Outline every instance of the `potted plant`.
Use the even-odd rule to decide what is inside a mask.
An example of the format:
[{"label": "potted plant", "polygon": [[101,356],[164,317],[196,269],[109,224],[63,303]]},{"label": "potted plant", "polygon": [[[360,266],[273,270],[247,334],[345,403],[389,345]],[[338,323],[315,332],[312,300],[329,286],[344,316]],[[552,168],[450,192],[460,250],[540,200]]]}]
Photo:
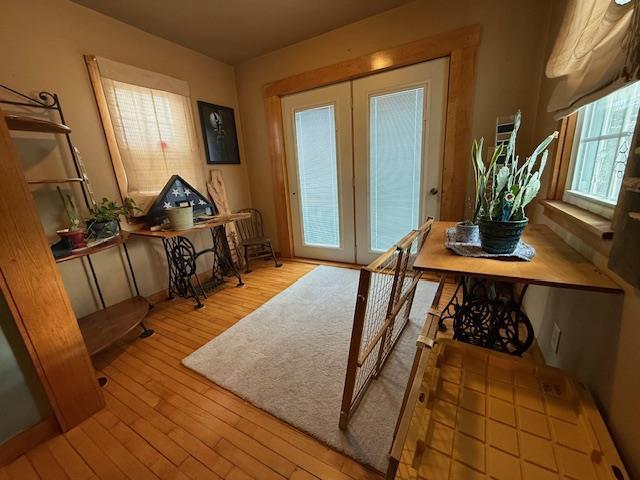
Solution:
[{"label": "potted plant", "polygon": [[111,237],[119,233],[119,219],[121,215],[128,216],[138,209],[133,199],[126,197],[122,206],[104,197],[100,203],[95,203],[90,210],[90,216],[86,221],[88,237],[94,239],[103,239]]},{"label": "potted plant", "polygon": [[61,238],[70,242],[72,250],[73,249],[83,248],[87,246],[85,238],[85,232],[81,225],[80,215],[70,194],[63,194],[61,189],[57,186],[57,190],[60,197],[68,218],[68,228],[60,230],[56,232]]},{"label": "potted plant", "polygon": [[476,222],[475,218],[471,220],[466,220],[462,222],[456,223],[455,236],[455,241],[460,243],[464,243],[477,244],[479,240],[479,227]]},{"label": "potted plant", "polygon": [[504,162],[499,164],[498,160],[504,151],[504,144],[498,145],[487,167],[482,159],[483,139],[478,142],[474,140],[472,147],[472,159],[476,184],[476,207],[475,214],[479,228],[481,248],[488,253],[503,254],[513,253],[519,242],[522,233],[528,222],[524,209],[536,196],[540,188],[541,176],[546,164],[548,155],[547,147],[559,134],[555,131],[541,142],[527,159],[520,165],[519,158],[515,151],[516,139],[521,121],[521,112],[517,111],[514,120],[514,127],[507,144]]}]

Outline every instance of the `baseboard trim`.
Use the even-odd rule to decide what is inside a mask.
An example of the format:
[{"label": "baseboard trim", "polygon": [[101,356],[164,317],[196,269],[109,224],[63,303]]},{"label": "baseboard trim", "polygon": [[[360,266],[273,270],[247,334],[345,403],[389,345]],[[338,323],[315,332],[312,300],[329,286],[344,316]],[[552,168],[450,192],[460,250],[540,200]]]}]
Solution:
[{"label": "baseboard trim", "polygon": [[60,428],[54,416],[51,415],[6,441],[0,445],[0,467],[1,467],[11,462],[34,447],[61,432]]}]

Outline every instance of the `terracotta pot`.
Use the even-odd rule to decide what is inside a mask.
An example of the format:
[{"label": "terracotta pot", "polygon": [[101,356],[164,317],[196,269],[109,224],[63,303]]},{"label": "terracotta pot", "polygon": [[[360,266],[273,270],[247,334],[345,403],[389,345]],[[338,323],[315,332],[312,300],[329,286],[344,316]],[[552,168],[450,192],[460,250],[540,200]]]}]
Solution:
[{"label": "terracotta pot", "polygon": [[483,250],[489,253],[500,254],[509,254],[514,252],[520,240],[523,231],[528,223],[528,218],[518,221],[510,221],[504,222],[492,221],[480,219],[479,223],[480,243]]},{"label": "terracotta pot", "polygon": [[77,249],[86,247],[87,243],[85,237],[85,230],[79,230],[69,231],[68,229],[64,229],[56,232],[61,238],[68,239],[71,243],[73,249]]}]

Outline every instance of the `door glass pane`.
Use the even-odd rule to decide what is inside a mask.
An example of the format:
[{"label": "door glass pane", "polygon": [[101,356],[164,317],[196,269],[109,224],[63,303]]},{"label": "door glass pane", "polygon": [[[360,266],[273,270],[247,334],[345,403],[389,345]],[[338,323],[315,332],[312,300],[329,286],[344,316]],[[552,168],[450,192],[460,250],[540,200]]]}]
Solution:
[{"label": "door glass pane", "polygon": [[340,248],[340,237],[337,164],[334,105],[329,105],[295,112],[296,146],[300,190],[299,192],[303,239],[304,245]]},{"label": "door glass pane", "polygon": [[424,88],[421,87],[402,91],[370,97],[370,118],[369,122],[370,140],[370,247],[372,251],[382,251],[386,250],[411,230],[417,228],[419,219],[423,122],[423,106]]}]

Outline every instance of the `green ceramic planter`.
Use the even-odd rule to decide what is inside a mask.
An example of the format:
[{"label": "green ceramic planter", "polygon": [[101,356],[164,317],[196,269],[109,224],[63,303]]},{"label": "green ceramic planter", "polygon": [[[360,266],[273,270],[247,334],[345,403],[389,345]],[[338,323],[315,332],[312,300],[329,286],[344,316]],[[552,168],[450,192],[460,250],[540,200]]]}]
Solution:
[{"label": "green ceramic planter", "polygon": [[489,253],[496,254],[509,254],[514,252],[519,242],[523,231],[528,223],[528,218],[520,221],[499,222],[480,219],[479,223],[480,243],[483,250]]}]

